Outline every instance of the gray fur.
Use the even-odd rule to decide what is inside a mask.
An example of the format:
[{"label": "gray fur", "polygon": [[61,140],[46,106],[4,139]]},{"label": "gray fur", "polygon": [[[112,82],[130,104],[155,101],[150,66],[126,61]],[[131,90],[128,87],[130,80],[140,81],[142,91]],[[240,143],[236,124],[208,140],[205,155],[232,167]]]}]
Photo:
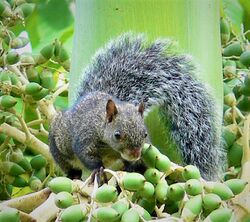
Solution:
[{"label": "gray fur", "polygon": [[[88,94],[98,91],[111,95],[121,101],[136,105],[137,106],[142,100],[145,104],[147,112],[151,107],[155,105],[159,106],[162,119],[167,119],[170,124],[172,138],[177,144],[180,152],[186,164],[192,164],[198,167],[205,178],[210,179],[214,178],[223,162],[223,152],[220,146],[219,132],[217,128],[218,122],[216,116],[214,102],[202,83],[199,82],[194,76],[197,71],[190,57],[184,55],[180,55],[173,52],[172,42],[168,40],[157,40],[149,45],[142,35],[133,36],[132,34],[128,33],[117,38],[109,43],[95,55],[91,63],[84,71],[84,78],[79,90],[78,101],[72,109],[65,112],[71,112],[72,124],[76,124],[79,128],[87,126],[92,130],[99,127],[99,119],[95,119],[95,122],[79,122],[80,118],[87,120],[84,116],[87,110],[82,110],[81,114],[74,111],[76,107],[80,106],[80,100]],[[93,140],[91,136],[96,137],[94,130],[90,132],[82,132],[82,135],[88,135],[88,143]],[[73,129],[73,140],[81,138],[74,138],[74,136],[79,137],[78,127],[75,132]],[[132,132],[136,133],[134,129]]]}]

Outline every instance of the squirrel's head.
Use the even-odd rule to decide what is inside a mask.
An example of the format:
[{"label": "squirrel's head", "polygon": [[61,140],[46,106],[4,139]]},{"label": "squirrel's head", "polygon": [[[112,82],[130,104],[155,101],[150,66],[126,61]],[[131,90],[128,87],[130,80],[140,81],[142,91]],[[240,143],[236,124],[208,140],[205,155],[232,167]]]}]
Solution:
[{"label": "squirrel's head", "polygon": [[104,131],[104,140],[111,148],[120,153],[122,158],[128,161],[134,161],[139,159],[141,155],[141,150],[147,136],[147,133],[143,118],[144,106],[142,102],[138,107],[128,103],[123,103],[115,104],[114,100],[109,99],[106,105],[106,125]]}]

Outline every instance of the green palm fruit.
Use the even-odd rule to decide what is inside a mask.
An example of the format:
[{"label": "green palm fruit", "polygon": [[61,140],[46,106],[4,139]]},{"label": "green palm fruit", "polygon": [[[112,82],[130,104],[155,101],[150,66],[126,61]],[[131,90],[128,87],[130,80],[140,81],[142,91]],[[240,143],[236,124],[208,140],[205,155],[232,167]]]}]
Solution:
[{"label": "green palm fruit", "polygon": [[231,189],[234,194],[235,195],[236,195],[242,192],[248,183],[248,182],[242,179],[231,179],[224,182],[224,184],[225,184]]},{"label": "green palm fruit", "polygon": [[221,208],[213,211],[205,218],[204,222],[229,222],[232,216],[232,210],[227,208]]},{"label": "green palm fruit", "polygon": [[250,73],[248,72],[249,73],[245,76],[244,81],[244,85],[243,83],[239,89],[240,93],[246,96],[250,96]]},{"label": "green palm fruit", "polygon": [[220,206],[222,202],[221,198],[217,195],[213,193],[207,193],[209,194],[205,194],[202,199],[203,204],[203,208],[207,211],[210,212],[220,207]]},{"label": "green palm fruit", "polygon": [[154,184],[156,184],[160,181],[161,177],[161,175],[160,171],[156,170],[158,169],[153,168],[149,168],[145,171],[144,176],[146,179],[148,181]]},{"label": "green palm fruit", "polygon": [[249,73],[245,76],[244,80],[244,84],[246,87],[250,87],[250,73],[248,72]]},{"label": "green palm fruit", "polygon": [[41,180],[41,181],[45,181],[44,180],[46,177],[46,169],[47,168],[43,167],[39,169],[35,169],[33,173],[33,177],[34,176]]},{"label": "green palm fruit", "polygon": [[12,65],[17,63],[18,61],[19,63],[20,58],[19,54],[17,52],[13,51],[9,52],[8,53],[6,56],[6,60],[7,64]]},{"label": "green palm fruit", "polygon": [[59,96],[64,97],[68,97],[68,90],[67,90],[63,91],[63,92],[59,94]]},{"label": "green palm fruit", "polygon": [[202,190],[202,185],[200,181],[196,179],[192,179],[188,180],[185,184],[185,190],[187,194],[194,196],[200,194],[201,194]]},{"label": "green palm fruit", "polygon": [[241,111],[245,112],[249,112],[250,110],[250,97],[246,96],[243,96],[243,97],[239,99],[237,106]]},{"label": "green palm fruit", "polygon": [[0,163],[0,170],[6,174],[8,174],[12,176],[17,176],[24,173],[25,171],[22,167],[17,164],[13,162],[5,161],[4,161]]},{"label": "green palm fruit", "polygon": [[240,62],[244,65],[249,68],[250,66],[250,51],[244,51],[240,56]]},{"label": "green palm fruit", "polygon": [[33,95],[41,91],[42,90],[42,86],[35,82],[31,82],[25,85],[25,93],[29,95]]},{"label": "green palm fruit", "polygon": [[127,200],[126,199],[122,199],[118,201],[111,205],[113,206],[110,206],[118,212],[120,216],[124,214],[123,213],[129,209],[129,204]]},{"label": "green palm fruit", "polygon": [[190,179],[198,179],[202,176],[200,176],[200,172],[198,168],[196,166],[190,165],[188,165],[184,167],[182,174],[183,177],[186,181]]},{"label": "green palm fruit", "polygon": [[30,190],[37,191],[42,189],[42,181],[36,177],[35,176],[31,176],[29,180],[29,187],[32,189]]},{"label": "green palm fruit", "polygon": [[34,58],[31,53],[22,53],[20,59],[20,63],[23,65],[35,65],[36,63],[35,59]]},{"label": "green palm fruit", "polygon": [[33,169],[39,170],[40,169],[43,167],[45,167],[47,165],[47,161],[44,157],[44,156],[40,154],[35,156],[30,160],[30,163]]},{"label": "green palm fruit", "polygon": [[[170,214],[173,214],[179,211],[180,201],[173,201],[169,199],[168,199],[165,206],[164,211]],[[180,218],[180,215],[179,216]]]},{"label": "green palm fruit", "polygon": [[233,92],[230,93],[225,96],[224,97],[224,104],[225,104],[231,107],[236,105],[237,101],[236,102],[236,98]]},{"label": "green palm fruit", "polygon": [[47,45],[43,48],[41,49],[40,54],[47,60],[48,60],[53,56],[55,45],[54,43]]},{"label": "green palm fruit", "polygon": [[57,57],[59,56],[59,52],[61,48],[61,44],[59,40],[57,39],[55,39],[54,44],[55,45],[54,52],[54,56]]},{"label": "green palm fruit", "polygon": [[235,141],[237,137],[238,128],[237,124],[232,124],[230,125],[225,126],[227,127],[223,127],[222,135],[224,140],[226,144],[226,147],[229,148]]},{"label": "green palm fruit", "polygon": [[49,89],[47,89],[43,88],[41,91],[33,95],[32,96],[33,99],[37,101],[41,100],[42,99],[48,95],[49,93]]},{"label": "green palm fruit", "polygon": [[95,198],[97,202],[106,203],[111,202],[116,199],[118,194],[116,188],[113,186],[105,184],[102,185],[102,186],[97,189],[96,193]]},{"label": "green palm fruit", "polygon": [[230,37],[230,27],[229,23],[226,19],[222,18],[220,20],[220,25],[221,41],[222,45],[224,45],[229,41]]},{"label": "green palm fruit", "polygon": [[50,188],[52,192],[57,193],[64,191],[71,193],[73,192],[75,188],[74,185],[73,181],[71,179],[64,177],[55,177],[57,178],[53,178],[48,184],[49,189]]},{"label": "green palm fruit", "polygon": [[146,181],[145,177],[142,175],[138,173],[126,173],[122,179],[122,185],[124,189],[131,191],[137,191],[143,188],[144,184]]},{"label": "green palm fruit", "polygon": [[242,87],[241,85],[239,89],[240,94],[246,96],[250,96],[250,87],[249,86],[245,86],[243,83]]},{"label": "green palm fruit", "polygon": [[9,184],[4,184],[0,183],[0,200],[6,200],[11,198],[11,195],[13,190],[13,186]]},{"label": "green palm fruit", "polygon": [[224,95],[224,104],[225,104],[231,107],[232,105],[233,107],[236,103],[236,99],[231,87],[228,87],[230,86],[226,83],[222,83],[225,85],[223,85]]},{"label": "green palm fruit", "polygon": [[176,184],[173,184],[168,187],[167,196],[170,199],[174,201],[178,201],[182,200],[185,194],[185,191],[183,185],[178,183],[174,183]]},{"label": "green palm fruit", "polygon": [[225,48],[224,47],[223,54],[225,56],[240,56],[243,51],[240,43],[238,42],[234,42],[236,43],[233,43],[229,45]]},{"label": "green palm fruit", "polygon": [[161,179],[157,184],[155,188],[155,196],[156,200],[160,202],[161,203],[165,203],[165,202],[167,198],[168,185],[166,180],[165,179]]},{"label": "green palm fruit", "polygon": [[170,170],[171,164],[171,162],[167,156],[161,154],[156,156],[155,167],[160,171],[166,173]]},{"label": "green palm fruit", "polygon": [[27,16],[31,15],[34,10],[35,6],[35,4],[31,3],[25,3],[20,5],[15,9],[15,13],[17,13],[24,18],[29,17]]},{"label": "green palm fruit", "polygon": [[28,183],[23,177],[19,176],[15,176],[14,179],[11,184],[16,187],[24,187],[28,186]]},{"label": "green palm fruit", "polygon": [[16,163],[20,162],[24,157],[22,151],[17,150],[17,151],[11,153],[9,157],[9,160]]},{"label": "green palm fruit", "polygon": [[66,60],[66,61],[60,63],[62,66],[66,71],[70,71],[70,60]]},{"label": "green palm fruit", "polygon": [[235,77],[236,73],[236,62],[232,60],[227,60],[225,63],[224,67],[223,71],[224,69],[224,77],[228,78],[232,78]]},{"label": "green palm fruit", "polygon": [[233,123],[233,115],[232,114],[233,110],[234,109],[230,108],[224,113],[224,118],[223,119],[225,123],[225,125],[228,125]]},{"label": "green palm fruit", "polygon": [[33,55],[33,58],[35,62],[35,65],[38,65],[46,63],[48,60],[49,59],[47,59],[40,54],[36,55]]},{"label": "green palm fruit", "polygon": [[140,218],[139,214],[135,209],[131,208],[123,214],[121,218],[121,222],[139,222]]},{"label": "green palm fruit", "polygon": [[9,76],[10,76],[11,84],[19,87],[22,85],[19,79],[16,74],[12,73],[10,73]]},{"label": "green palm fruit", "polygon": [[74,205],[67,208],[63,211],[60,217],[61,221],[64,222],[76,222],[83,221],[87,216],[88,211],[87,210],[85,206],[83,205],[77,204],[79,205]]},{"label": "green palm fruit", "polygon": [[30,82],[35,82],[39,84],[40,84],[40,78],[37,70],[33,67],[30,67],[26,69],[26,73],[27,77]]},{"label": "green palm fruit", "polygon": [[246,69],[248,67],[244,66],[239,60],[237,61],[236,62],[236,67],[239,69]]},{"label": "green palm fruit", "polygon": [[140,196],[144,198],[149,199],[153,198],[155,190],[155,189],[152,183],[151,183],[147,181],[144,183],[144,184],[143,188],[140,190],[139,191]]},{"label": "green palm fruit", "polygon": [[149,167],[155,167],[156,161],[156,157],[161,154],[159,150],[155,147],[151,145],[145,144],[143,149],[142,156],[144,163]]},{"label": "green palm fruit", "polygon": [[99,208],[95,211],[95,213],[96,217],[99,222],[112,222],[117,221],[117,220],[119,217],[120,216],[118,212],[114,209],[110,207],[101,207]]},{"label": "green palm fruit", "polygon": [[139,205],[135,204],[133,208],[134,208],[143,219],[147,221],[150,220],[152,220],[152,218],[148,211],[147,211],[142,207]]},{"label": "green palm fruit", "polygon": [[51,89],[50,90],[54,88],[55,86],[55,84],[53,78],[53,74],[52,72],[48,70],[44,70],[39,76],[40,76],[41,84],[41,86],[47,89]]},{"label": "green palm fruit", "polygon": [[4,108],[8,109],[14,107],[16,105],[17,101],[15,98],[9,95],[4,95],[0,97],[0,105]]},{"label": "green palm fruit", "polygon": [[4,83],[5,84],[11,85],[11,83],[10,72],[8,71],[2,71],[0,74],[0,82]]},{"label": "green palm fruit", "polygon": [[29,42],[29,40],[27,38],[23,37],[17,37],[13,39],[12,39],[10,44],[11,48],[16,49],[22,48],[22,47],[26,46]]},{"label": "green palm fruit", "polygon": [[206,182],[204,186],[204,188],[207,192],[217,194],[222,200],[226,200],[230,199],[234,197],[234,195],[230,188],[226,185],[222,183],[216,182]]},{"label": "green palm fruit", "polygon": [[1,144],[5,141],[6,137],[6,135],[1,133],[0,136],[0,144]]},{"label": "green palm fruit", "polygon": [[20,214],[18,210],[13,208],[9,208],[2,210],[0,213],[0,221],[3,222],[19,222],[20,220]]},{"label": "green palm fruit", "polygon": [[139,205],[149,212],[150,214],[154,211],[156,203],[155,200],[148,200],[144,198],[143,198],[138,201],[138,205]]},{"label": "green palm fruit", "polygon": [[16,38],[15,34],[11,31],[6,29],[4,29],[4,31],[2,32],[4,32],[3,36],[4,42],[8,45],[9,45],[12,39]]},{"label": "green palm fruit", "polygon": [[58,58],[59,62],[62,63],[66,61],[67,60],[69,60],[69,56],[68,53],[65,48],[61,46],[59,49]]},{"label": "green palm fruit", "polygon": [[228,157],[228,164],[231,168],[231,166],[238,167],[236,166],[241,166],[241,162],[243,154],[243,137],[240,137],[229,149],[227,157]]},{"label": "green palm fruit", "polygon": [[181,217],[184,221],[189,222],[194,221],[195,219],[200,213],[202,209],[202,198],[200,194],[189,199],[185,204],[182,211],[181,216]]},{"label": "green palm fruit", "polygon": [[22,152],[21,150],[17,150],[17,151],[11,153],[10,157],[10,161],[14,162],[21,166],[25,171],[31,171],[32,169],[29,161],[24,157]]},{"label": "green palm fruit", "polygon": [[29,161],[24,157],[24,158],[17,163],[18,165],[22,167],[25,171],[31,171],[32,169]]},{"label": "green palm fruit", "polygon": [[0,4],[0,16],[5,17],[10,17],[12,14],[11,8],[9,4],[7,4],[9,3],[5,1],[1,1]]},{"label": "green palm fruit", "polygon": [[58,208],[60,208],[64,209],[69,207],[73,205],[74,201],[73,196],[69,193],[64,191],[62,192],[61,192],[57,194],[56,193],[55,199],[55,203]]}]

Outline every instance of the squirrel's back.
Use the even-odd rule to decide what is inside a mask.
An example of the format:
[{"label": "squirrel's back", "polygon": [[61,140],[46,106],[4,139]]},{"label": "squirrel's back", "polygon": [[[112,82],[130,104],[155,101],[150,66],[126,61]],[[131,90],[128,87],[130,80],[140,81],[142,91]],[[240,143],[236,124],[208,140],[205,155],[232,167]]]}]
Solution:
[{"label": "squirrel's back", "polygon": [[154,105],[159,105],[161,116],[170,123],[171,137],[176,143],[183,158],[185,163],[197,165],[205,178],[213,178],[222,164],[224,154],[220,146],[220,138],[217,125],[218,124],[214,102],[203,84],[198,81],[195,77],[196,69],[190,56],[177,54],[173,48],[173,43],[168,40],[160,39],[150,44],[146,41],[142,35],[125,34],[109,42],[103,49],[99,50],[88,67],[84,71],[84,78],[80,87],[78,97],[84,96],[88,92],[99,91],[107,93],[116,97],[122,101],[126,101],[136,105],[143,101],[147,111]]}]

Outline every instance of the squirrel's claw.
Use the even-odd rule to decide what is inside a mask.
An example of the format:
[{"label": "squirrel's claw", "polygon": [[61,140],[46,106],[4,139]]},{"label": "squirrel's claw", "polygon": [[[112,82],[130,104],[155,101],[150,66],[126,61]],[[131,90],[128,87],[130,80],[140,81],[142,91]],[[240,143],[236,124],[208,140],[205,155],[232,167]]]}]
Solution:
[{"label": "squirrel's claw", "polygon": [[91,176],[90,184],[94,182],[95,176],[97,177],[97,181],[99,186],[103,184],[103,183],[107,183],[108,181],[106,174],[104,171],[104,167],[102,165],[101,167],[93,170]]}]

